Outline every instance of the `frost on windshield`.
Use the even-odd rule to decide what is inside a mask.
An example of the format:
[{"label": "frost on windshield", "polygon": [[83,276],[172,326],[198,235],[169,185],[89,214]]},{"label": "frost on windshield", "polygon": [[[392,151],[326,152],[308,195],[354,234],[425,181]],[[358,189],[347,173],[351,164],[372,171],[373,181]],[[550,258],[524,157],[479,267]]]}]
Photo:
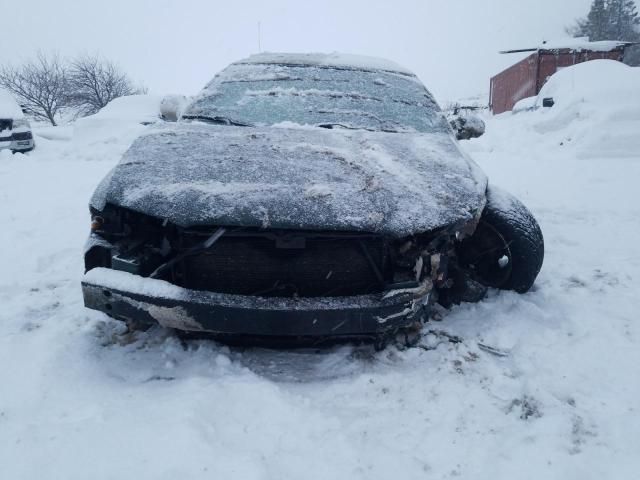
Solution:
[{"label": "frost on windshield", "polygon": [[396,72],[352,70],[338,67],[265,64],[233,64],[214,78],[188,108],[184,116],[191,117],[227,118],[233,121],[259,126],[268,126],[284,122],[291,122],[303,125],[339,126],[379,131],[445,132],[448,128],[437,105],[430,94],[415,76]]}]

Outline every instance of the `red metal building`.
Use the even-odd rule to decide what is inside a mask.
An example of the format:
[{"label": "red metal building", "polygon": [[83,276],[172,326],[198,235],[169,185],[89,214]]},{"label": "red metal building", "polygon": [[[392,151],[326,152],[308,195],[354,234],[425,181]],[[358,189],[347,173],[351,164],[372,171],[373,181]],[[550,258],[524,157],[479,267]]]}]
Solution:
[{"label": "red metal building", "polygon": [[611,41],[590,42],[582,40],[569,44],[550,45],[545,44],[539,48],[504,51],[499,53],[509,53],[534,52],[529,56],[493,77],[490,83],[490,106],[492,113],[497,114],[512,110],[513,106],[521,99],[537,95],[549,77],[559,69],[587,61],[598,59],[609,59],[623,62],[625,48],[632,43]]}]

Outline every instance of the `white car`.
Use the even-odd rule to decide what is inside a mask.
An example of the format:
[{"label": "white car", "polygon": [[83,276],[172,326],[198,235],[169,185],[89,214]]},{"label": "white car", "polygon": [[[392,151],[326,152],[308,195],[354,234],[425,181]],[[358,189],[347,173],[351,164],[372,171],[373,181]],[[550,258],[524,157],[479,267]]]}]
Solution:
[{"label": "white car", "polygon": [[5,149],[9,149],[15,152],[25,152],[33,150],[35,144],[30,125],[20,107],[12,96],[7,92],[0,90],[0,150]]}]

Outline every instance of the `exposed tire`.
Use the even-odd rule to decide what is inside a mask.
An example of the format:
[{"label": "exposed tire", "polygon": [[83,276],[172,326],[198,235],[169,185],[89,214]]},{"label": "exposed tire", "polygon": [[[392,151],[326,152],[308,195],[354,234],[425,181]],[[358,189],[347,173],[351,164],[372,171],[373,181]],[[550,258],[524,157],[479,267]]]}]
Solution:
[{"label": "exposed tire", "polygon": [[479,282],[489,287],[525,293],[531,288],[542,266],[544,255],[544,241],[540,227],[531,213],[518,199],[498,188],[490,187],[487,191],[487,204],[475,233],[459,245],[458,254],[460,265],[464,268]]}]

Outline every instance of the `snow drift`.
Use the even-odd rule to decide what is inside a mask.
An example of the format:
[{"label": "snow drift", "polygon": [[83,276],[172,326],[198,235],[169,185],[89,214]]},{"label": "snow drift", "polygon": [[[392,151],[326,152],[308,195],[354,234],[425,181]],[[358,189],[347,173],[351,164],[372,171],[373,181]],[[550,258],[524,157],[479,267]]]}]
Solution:
[{"label": "snow drift", "polygon": [[74,126],[74,136],[76,141],[86,145],[102,143],[117,143],[122,138],[133,140],[143,132],[145,126],[160,121],[160,106],[162,97],[155,95],[132,95],[114,99],[97,113],[77,120]]}]

